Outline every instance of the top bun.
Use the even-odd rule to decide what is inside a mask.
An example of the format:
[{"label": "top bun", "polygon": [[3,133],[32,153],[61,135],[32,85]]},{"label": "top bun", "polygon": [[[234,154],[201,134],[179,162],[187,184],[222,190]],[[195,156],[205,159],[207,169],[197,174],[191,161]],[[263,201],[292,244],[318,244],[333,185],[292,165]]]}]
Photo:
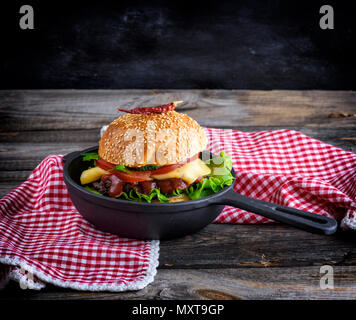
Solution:
[{"label": "top bun", "polygon": [[184,161],[205,150],[207,145],[207,138],[205,132],[198,123],[187,115],[173,111],[167,111],[169,112],[144,114],[126,114],[118,118],[111,123],[103,134],[99,143],[99,156],[108,162],[118,165],[123,165],[131,167],[140,167],[148,165],[157,166],[176,164]]}]

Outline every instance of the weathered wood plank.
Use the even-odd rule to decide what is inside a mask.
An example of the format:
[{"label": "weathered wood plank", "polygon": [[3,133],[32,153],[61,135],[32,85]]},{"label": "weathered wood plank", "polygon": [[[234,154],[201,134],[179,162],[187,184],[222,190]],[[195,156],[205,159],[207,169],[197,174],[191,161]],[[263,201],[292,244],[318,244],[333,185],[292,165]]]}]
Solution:
[{"label": "weathered wood plank", "polygon": [[100,137],[100,127],[88,130],[83,129],[77,130],[46,130],[34,131],[0,132],[0,143],[22,143],[26,142],[35,143],[55,143],[72,142],[72,144],[88,142],[95,142],[97,143]]},{"label": "weathered wood plank", "polygon": [[[89,142],[93,145],[98,143],[100,129],[99,127],[91,130],[56,130],[34,131],[0,132],[0,144],[7,143],[13,144],[22,143],[29,143],[33,144],[40,143],[68,143],[81,145]],[[326,128],[322,127],[318,128],[312,127],[293,127],[292,129],[303,133],[311,137],[345,149],[349,149],[356,146],[356,125],[355,127],[337,128]],[[286,127],[272,126],[274,127],[262,127],[250,126],[241,128],[237,126],[231,129],[247,132],[266,130],[273,130],[286,129]]]},{"label": "weathered wood plank", "polygon": [[[184,100],[185,104],[180,106],[180,111],[185,112],[205,126],[232,128],[237,126],[242,127],[253,125],[258,126],[303,126],[354,127],[356,122],[356,93],[351,91],[290,91],[284,90],[272,91],[231,90],[83,90],[5,90],[0,92],[0,114],[3,120],[3,131],[70,129],[90,129],[99,127],[111,121],[117,116],[116,107],[121,106],[131,108],[139,106],[147,106],[160,104],[175,100]],[[334,118],[329,115],[343,113],[345,117]]]},{"label": "weathered wood plank", "polygon": [[325,236],[309,233],[287,226],[277,224],[261,225],[241,225],[211,224],[200,232],[179,239],[161,242],[160,249],[160,268],[216,268],[267,267],[279,267],[308,266],[325,264],[334,265],[356,265],[356,241],[355,236],[341,233],[331,236]]},{"label": "weathered wood plank", "polygon": [[[44,142],[51,142],[55,143],[60,142],[91,142],[98,141],[99,137],[100,126],[92,129],[64,130],[52,130],[24,131],[0,132],[0,142],[3,143],[31,142],[35,143]],[[323,127],[315,128],[317,127],[294,126],[246,126],[242,128],[237,125],[233,127],[228,128],[245,132],[268,130],[291,129],[302,132],[307,135],[322,140],[331,140],[338,138],[345,138],[351,135],[355,134],[356,128],[352,127],[344,127],[331,128]]]},{"label": "weathered wood plank", "polygon": [[[29,142],[25,143],[1,143],[0,148],[0,160],[26,160],[30,159],[35,160],[41,160],[48,155],[55,154],[64,154],[69,153],[75,151],[79,151],[92,146],[98,144],[98,142],[94,143],[88,142],[79,143],[81,142],[71,143],[72,142],[59,143],[32,143]],[[11,165],[11,163],[7,163],[6,165]],[[22,167],[17,167],[15,168],[19,169]],[[21,162],[17,163],[20,164]]]},{"label": "weathered wood plank", "polygon": [[32,171],[28,170],[30,171],[21,170],[23,171],[0,171],[0,181],[9,181],[13,182],[17,181],[20,183],[26,180],[31,173]]},{"label": "weathered wood plank", "polygon": [[302,299],[354,299],[356,295],[356,267],[334,267],[334,289],[321,290],[320,285],[320,266],[303,268],[265,268],[261,269],[245,268],[236,269],[170,270],[159,269],[153,283],[142,290],[118,293],[104,292],[80,292],[73,290],[59,288],[49,285],[41,291],[25,290],[20,289],[17,283],[11,282],[6,290],[0,292],[0,299],[14,299],[18,300],[27,299],[56,299],[74,300],[85,299],[109,299],[113,300],[128,299],[158,299],[162,300],[187,299],[242,300],[261,299],[289,299],[293,300]]},{"label": "weathered wood plank", "polygon": [[[67,131],[63,130],[53,131],[38,131],[20,132],[16,135],[0,135],[0,170],[31,170],[44,158],[50,154],[63,154],[84,149],[96,145],[99,138],[99,128],[94,130],[81,130]],[[352,152],[356,152],[356,139],[350,139],[350,137],[356,136],[356,125],[355,128],[315,128],[305,127],[296,129],[307,135],[325,142]],[[245,127],[244,131],[257,131],[262,127]]]}]

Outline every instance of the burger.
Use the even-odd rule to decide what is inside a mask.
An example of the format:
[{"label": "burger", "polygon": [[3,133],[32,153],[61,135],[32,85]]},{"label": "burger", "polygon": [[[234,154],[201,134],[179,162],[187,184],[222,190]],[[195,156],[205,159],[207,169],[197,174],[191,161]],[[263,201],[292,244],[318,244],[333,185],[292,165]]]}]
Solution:
[{"label": "burger", "polygon": [[132,110],[119,109],[127,114],[113,120],[102,135],[97,153],[82,153],[82,160],[90,165],[82,173],[80,179],[81,184],[89,191],[106,196],[134,201],[159,202],[173,202],[194,200],[218,192],[224,187],[233,183],[233,177],[231,173],[232,163],[230,158],[222,151],[216,158],[204,157],[204,151],[207,146],[207,139],[204,129],[194,120],[187,115],[173,110],[182,101],[178,101],[155,107],[136,108]]}]

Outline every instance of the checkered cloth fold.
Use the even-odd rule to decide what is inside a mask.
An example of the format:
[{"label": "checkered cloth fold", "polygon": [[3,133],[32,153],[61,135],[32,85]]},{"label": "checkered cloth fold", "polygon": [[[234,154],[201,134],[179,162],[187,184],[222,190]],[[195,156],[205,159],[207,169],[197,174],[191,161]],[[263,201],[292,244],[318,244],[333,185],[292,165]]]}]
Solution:
[{"label": "checkered cloth fold", "polygon": [[11,266],[8,277],[19,282],[23,288],[41,289],[47,283],[76,289],[97,291],[102,290],[114,291],[135,290],[145,287],[148,283],[152,282],[158,265],[159,241],[145,241],[123,238],[98,230],[83,218],[74,207],[69,197],[62,175],[62,156],[50,155],[41,162],[26,181],[3,198],[0,202],[0,263]]},{"label": "checkered cloth fold", "polygon": [[[235,191],[246,196],[327,216],[341,221],[343,229],[356,229],[356,154],[338,148],[309,137],[299,132],[291,130],[262,131],[258,132],[246,132],[208,128],[207,133],[209,140],[209,148],[214,154],[222,150],[233,157],[233,166],[236,172]],[[238,209],[226,206],[215,222],[220,223],[229,223],[250,224],[272,222],[267,218]]]},{"label": "checkered cloth fold", "polygon": [[[0,202],[0,284],[4,285],[9,278],[18,281],[22,288],[40,289],[48,283],[80,290],[101,290],[120,291],[141,289],[153,280],[158,263],[159,242],[127,239],[99,231],[81,216],[70,201],[62,176],[62,156],[52,155],[44,159],[25,182],[5,196]],[[206,128],[209,141],[209,150],[216,154],[223,150],[232,157],[236,175],[236,182],[234,188],[240,194],[332,217],[342,222],[343,228],[356,229],[356,154],[348,152],[308,137],[296,131],[286,130],[251,132]],[[227,206],[215,221],[217,223],[265,223],[271,221],[263,217],[238,209]]]}]

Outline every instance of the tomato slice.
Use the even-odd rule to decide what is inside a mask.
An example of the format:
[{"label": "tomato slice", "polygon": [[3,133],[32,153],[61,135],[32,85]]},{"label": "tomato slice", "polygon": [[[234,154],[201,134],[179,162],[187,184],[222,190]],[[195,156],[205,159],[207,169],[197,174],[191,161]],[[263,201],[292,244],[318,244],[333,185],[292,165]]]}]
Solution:
[{"label": "tomato slice", "polygon": [[116,170],[112,170],[113,169],[116,165],[108,162],[100,158],[96,160],[96,164],[101,168],[107,171],[111,170],[109,173],[113,174],[123,181],[128,182],[140,182],[149,180],[151,175],[158,175],[167,173],[181,167],[187,163],[198,159],[199,155],[200,154],[196,154],[196,155],[184,161],[177,164],[167,165],[152,171],[149,170],[145,171],[136,171],[132,170],[128,173],[123,171]]},{"label": "tomato slice", "polygon": [[184,163],[178,163],[180,164],[175,164],[163,166],[155,170],[153,170],[151,171],[151,175],[158,175],[166,173],[174,170],[184,165]]},{"label": "tomato slice", "polygon": [[151,171],[151,175],[158,175],[167,173],[185,165],[187,163],[195,160],[198,159],[199,155],[200,154],[197,154],[192,157],[184,161],[177,164],[167,165],[157,169]]},{"label": "tomato slice", "polygon": [[[128,182],[140,182],[149,180],[150,175],[150,171],[130,171],[130,173],[129,173],[122,171],[116,170],[112,170],[114,171],[110,171],[110,173],[116,176],[123,181]],[[109,170],[113,169],[116,165],[108,162],[100,158],[96,160],[96,164],[101,168],[108,171]]]},{"label": "tomato slice", "polygon": [[105,170],[109,170],[114,168],[115,166],[115,164],[110,163],[100,158],[96,160],[95,159],[97,166],[98,166],[103,169]]},{"label": "tomato slice", "polygon": [[145,171],[139,172],[130,171],[132,172],[128,173],[121,171],[115,170],[111,172],[120,179],[126,182],[140,182],[149,180],[150,176],[150,171]]}]

